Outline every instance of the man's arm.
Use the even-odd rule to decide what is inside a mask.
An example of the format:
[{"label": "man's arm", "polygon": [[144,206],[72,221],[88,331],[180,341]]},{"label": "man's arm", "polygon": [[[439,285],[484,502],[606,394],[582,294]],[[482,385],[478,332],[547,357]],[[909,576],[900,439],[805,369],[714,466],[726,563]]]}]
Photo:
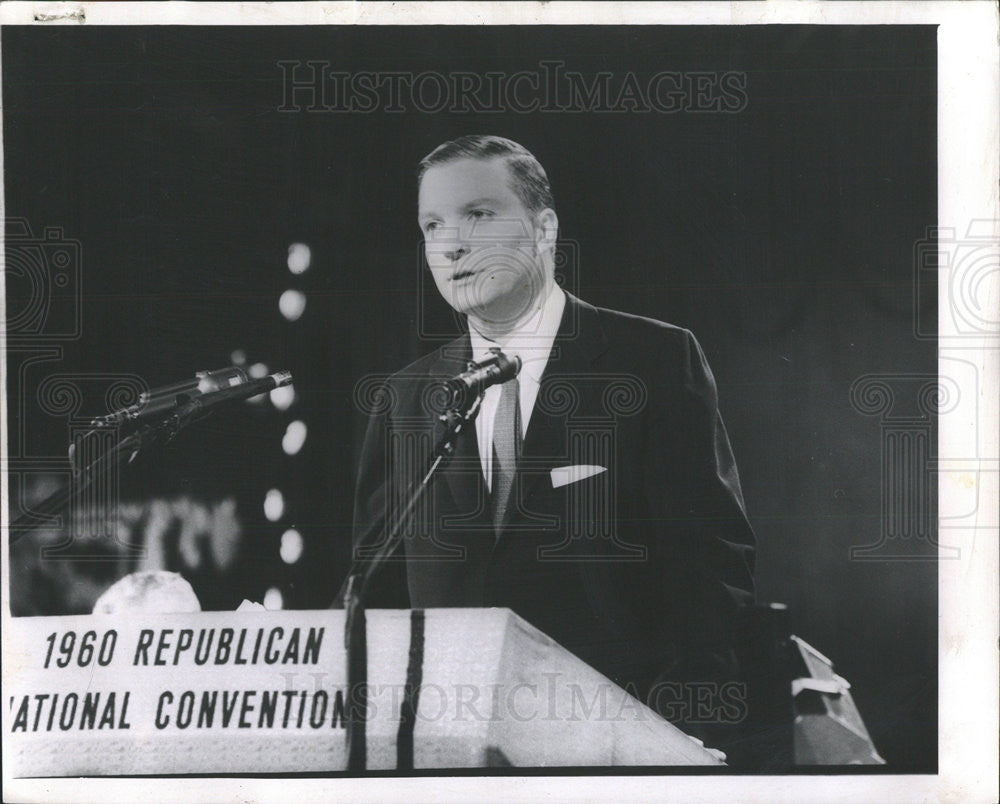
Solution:
[{"label": "man's arm", "polygon": [[667,624],[667,636],[677,649],[677,667],[663,669],[666,676],[689,677],[713,673],[710,666],[718,660],[720,675],[731,675],[733,670],[721,666],[730,662],[739,608],[753,602],[754,535],[746,515],[736,464],[719,410],[716,384],[701,347],[690,332],[684,331],[679,356],[675,339],[673,357],[666,365],[680,366],[662,397],[667,402],[654,413],[647,445],[645,487],[657,534],[651,541],[650,568],[660,583],[651,583],[650,597]]},{"label": "man's arm", "polygon": [[[388,513],[387,507],[392,499],[391,486],[394,474],[388,449],[391,426],[391,408],[398,395],[387,384],[383,392],[385,405],[379,405],[379,409],[370,415],[361,452],[354,501],[352,550],[351,561],[355,561],[359,549],[374,549],[384,537]],[[369,608],[410,608],[403,550],[401,545],[388,560],[384,562],[372,578],[364,604]],[[338,608],[343,605],[344,586],[342,586],[332,607]]]}]

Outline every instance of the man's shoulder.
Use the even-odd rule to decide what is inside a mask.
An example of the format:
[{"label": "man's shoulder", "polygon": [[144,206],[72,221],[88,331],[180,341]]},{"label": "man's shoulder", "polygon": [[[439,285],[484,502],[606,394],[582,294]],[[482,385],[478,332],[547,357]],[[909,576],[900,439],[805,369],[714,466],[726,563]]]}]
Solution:
[{"label": "man's shoulder", "polygon": [[418,358],[403,368],[392,373],[387,380],[393,383],[406,383],[444,376],[451,376],[463,370],[471,354],[468,334],[464,334],[450,342],[441,345]]},{"label": "man's shoulder", "polygon": [[624,336],[649,335],[666,339],[685,340],[690,334],[689,330],[674,324],[661,320],[602,307],[588,305],[597,315],[609,336],[615,334],[620,334]]},{"label": "man's shoulder", "polygon": [[624,352],[654,358],[686,357],[696,340],[691,330],[662,320],[592,305],[577,299],[572,301],[580,307],[580,328],[598,326],[607,344],[608,350],[615,353]]},{"label": "man's shoulder", "polygon": [[462,337],[455,341],[441,346],[420,357],[402,369],[393,372],[369,374],[359,380],[354,390],[355,399],[361,408],[371,414],[391,417],[415,415],[431,412],[439,412],[440,402],[434,389],[442,388],[441,380],[463,371],[468,357],[463,360]]}]

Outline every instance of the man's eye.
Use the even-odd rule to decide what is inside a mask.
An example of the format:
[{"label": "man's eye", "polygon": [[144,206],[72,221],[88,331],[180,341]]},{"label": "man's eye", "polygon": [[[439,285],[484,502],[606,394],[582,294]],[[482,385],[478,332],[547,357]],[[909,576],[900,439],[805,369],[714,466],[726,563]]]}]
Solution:
[{"label": "man's eye", "polygon": [[439,223],[435,221],[431,221],[426,223],[424,228],[426,232],[431,232],[438,228]]},{"label": "man's eye", "polygon": [[470,212],[470,217],[476,219],[480,219],[489,217],[493,214],[487,210],[474,210]]}]

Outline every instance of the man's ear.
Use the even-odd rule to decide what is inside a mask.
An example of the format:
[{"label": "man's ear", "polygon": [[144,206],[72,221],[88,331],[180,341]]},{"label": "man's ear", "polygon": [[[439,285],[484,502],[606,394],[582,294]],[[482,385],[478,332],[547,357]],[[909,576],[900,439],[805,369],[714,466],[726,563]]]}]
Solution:
[{"label": "man's ear", "polygon": [[539,252],[554,249],[557,241],[558,233],[558,217],[554,210],[550,208],[545,208],[535,215],[535,245]]}]

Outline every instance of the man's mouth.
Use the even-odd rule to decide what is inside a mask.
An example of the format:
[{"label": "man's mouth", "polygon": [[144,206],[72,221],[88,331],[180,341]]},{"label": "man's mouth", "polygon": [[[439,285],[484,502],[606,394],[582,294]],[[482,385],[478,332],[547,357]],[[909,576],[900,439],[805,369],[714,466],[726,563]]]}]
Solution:
[{"label": "man's mouth", "polygon": [[476,272],[472,270],[466,269],[461,269],[450,276],[451,281],[456,281],[461,280],[474,275]]}]

